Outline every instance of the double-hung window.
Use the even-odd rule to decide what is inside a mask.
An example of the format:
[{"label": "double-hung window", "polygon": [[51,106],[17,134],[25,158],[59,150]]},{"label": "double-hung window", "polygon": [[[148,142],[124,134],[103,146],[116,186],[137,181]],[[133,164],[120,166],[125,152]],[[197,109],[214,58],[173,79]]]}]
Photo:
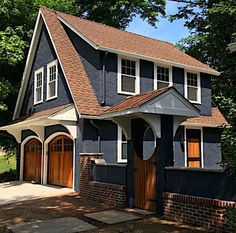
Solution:
[{"label": "double-hung window", "polygon": [[120,163],[126,163],[127,161],[127,141],[125,136],[123,132],[121,127],[117,126],[118,132],[117,139],[118,137],[117,144],[117,162]]},{"label": "double-hung window", "polygon": [[172,69],[167,67],[157,66],[155,66],[154,73],[154,89],[158,89],[170,86],[172,85]]},{"label": "double-hung window", "polygon": [[47,100],[49,100],[57,97],[58,73],[57,60],[55,60],[51,62],[47,65]]},{"label": "double-hung window", "polygon": [[137,60],[132,60],[119,57],[118,58],[118,93],[132,95],[141,93],[140,92],[140,86],[139,67],[139,61]]},{"label": "double-hung window", "polygon": [[185,74],[185,96],[190,102],[197,103],[201,103],[201,96],[200,79],[200,74],[187,72]]},{"label": "double-hung window", "polygon": [[43,67],[35,71],[34,76],[34,104],[42,103],[43,101]]}]

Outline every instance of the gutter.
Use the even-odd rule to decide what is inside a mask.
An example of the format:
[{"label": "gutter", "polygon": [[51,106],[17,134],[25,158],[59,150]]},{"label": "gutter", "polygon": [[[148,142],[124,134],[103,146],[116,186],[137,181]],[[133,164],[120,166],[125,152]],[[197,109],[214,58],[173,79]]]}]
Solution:
[{"label": "gutter", "polygon": [[101,105],[104,106],[106,102],[106,59],[108,52],[106,51],[103,57],[102,72],[102,98]]},{"label": "gutter", "polygon": [[97,136],[98,134],[97,139],[98,143],[98,147],[97,150],[98,148],[98,153],[101,153],[101,140],[100,131],[100,127],[93,121],[95,120],[90,120],[90,122],[97,131]]}]

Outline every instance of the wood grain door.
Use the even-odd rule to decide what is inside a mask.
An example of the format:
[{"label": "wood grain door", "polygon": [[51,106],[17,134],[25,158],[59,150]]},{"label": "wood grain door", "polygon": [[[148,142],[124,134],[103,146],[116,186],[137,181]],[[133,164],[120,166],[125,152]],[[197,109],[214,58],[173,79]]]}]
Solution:
[{"label": "wood grain door", "polygon": [[201,130],[195,129],[186,129],[187,145],[187,166],[190,167],[201,167]]},{"label": "wood grain door", "polygon": [[49,147],[48,168],[48,183],[51,184],[72,188],[73,178],[73,141],[69,138],[65,136],[59,136],[55,138],[49,143]]},{"label": "wood grain door", "polygon": [[135,169],[134,177],[135,183],[134,181],[135,193],[135,207],[148,210],[155,212],[156,210],[156,185],[157,159],[156,152],[152,153],[154,154],[147,160],[140,159],[135,153],[134,158],[134,171]]},{"label": "wood grain door", "polygon": [[42,145],[40,141],[36,139],[31,139],[25,144],[24,149],[24,180],[29,181],[35,181],[40,182],[41,180],[41,169],[42,149]]}]

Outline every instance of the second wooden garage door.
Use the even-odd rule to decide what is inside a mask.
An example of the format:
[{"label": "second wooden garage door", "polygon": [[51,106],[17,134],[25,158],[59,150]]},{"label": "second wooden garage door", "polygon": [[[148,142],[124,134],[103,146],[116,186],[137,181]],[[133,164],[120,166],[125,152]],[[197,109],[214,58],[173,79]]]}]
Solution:
[{"label": "second wooden garage door", "polygon": [[72,188],[73,176],[73,141],[69,138],[65,136],[58,136],[51,141],[49,145],[49,155],[48,160],[49,158],[48,167],[48,183],[51,184]]}]

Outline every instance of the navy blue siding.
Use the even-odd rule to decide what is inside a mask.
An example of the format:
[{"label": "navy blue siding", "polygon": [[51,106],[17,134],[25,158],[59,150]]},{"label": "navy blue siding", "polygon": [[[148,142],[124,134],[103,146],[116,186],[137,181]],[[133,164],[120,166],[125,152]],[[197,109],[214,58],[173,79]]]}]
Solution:
[{"label": "navy blue siding", "polygon": [[63,126],[58,124],[59,125],[54,125],[45,127],[45,139],[46,139],[51,135],[58,132],[64,132],[69,134],[68,130]]},{"label": "navy blue siding", "polygon": [[[45,27],[43,27],[40,37],[39,42],[33,63],[31,72],[24,99],[23,104],[20,115],[22,116],[30,114],[62,105],[67,104],[73,102],[65,79],[58,61],[58,97],[49,101],[46,101],[46,86],[47,64],[56,59],[58,59],[56,55],[49,37]],[[33,106],[34,96],[34,71],[44,66],[44,85],[43,98],[44,102]]]},{"label": "navy blue siding", "polygon": [[[203,152],[204,168],[220,168],[220,164],[222,156],[221,151],[221,135],[222,131],[221,129],[213,128],[203,128]],[[184,167],[185,165],[184,160],[185,162],[185,158],[184,145],[181,141],[183,142],[184,136],[184,128],[185,127],[181,126],[177,129],[174,139],[174,166]]]},{"label": "navy blue siding", "polygon": [[141,60],[140,61],[140,91],[141,93],[149,91],[154,90],[154,63],[152,62]]},{"label": "navy blue siding", "polygon": [[110,121],[94,121],[99,127],[100,129],[98,133],[98,130],[91,124],[90,120],[84,120],[84,121],[80,123],[80,126],[83,139],[82,146],[82,150],[80,150],[84,153],[99,153],[98,137],[100,134],[100,147],[101,151],[99,152],[103,153],[103,160],[104,158],[107,163],[117,163],[117,125],[113,123]]},{"label": "navy blue siding", "polygon": [[208,128],[203,128],[203,138],[204,144],[203,148],[204,152],[204,167],[212,168],[212,167],[216,168],[220,168],[221,167],[220,165],[222,157],[221,154],[221,137],[222,129]]},{"label": "navy blue siding", "polygon": [[183,167],[185,166],[184,149],[184,143],[183,145],[184,135],[184,128],[183,126],[179,126],[177,130],[174,137],[174,166],[178,166]]},{"label": "navy blue siding", "polygon": [[210,198],[224,200],[232,201],[236,201],[236,182],[235,178],[231,177],[228,171],[223,172],[215,171],[194,170],[176,169],[166,169],[166,191],[176,193],[194,196]]},{"label": "navy blue siding", "polygon": [[116,165],[96,165],[93,161],[92,166],[92,175],[91,180],[99,182],[115,184],[122,185],[126,186],[126,166]]},{"label": "navy blue siding", "polygon": [[31,136],[37,136],[37,135],[34,131],[30,130],[25,130],[21,131],[21,141],[22,141],[28,137]]},{"label": "navy blue siding", "polygon": [[184,95],[184,69],[176,67],[173,67],[172,71],[173,79],[173,85],[181,95]]}]

